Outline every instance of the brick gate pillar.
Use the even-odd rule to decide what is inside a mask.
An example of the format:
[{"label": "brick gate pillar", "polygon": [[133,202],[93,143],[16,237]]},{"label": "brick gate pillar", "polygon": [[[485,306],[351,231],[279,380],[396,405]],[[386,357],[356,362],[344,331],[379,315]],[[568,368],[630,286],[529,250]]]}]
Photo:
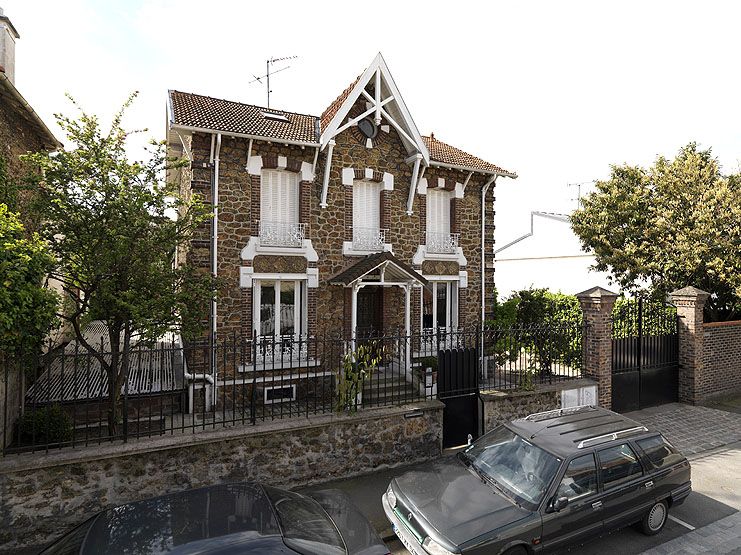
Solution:
[{"label": "brick gate pillar", "polygon": [[704,365],[703,360],[703,342],[704,338],[703,323],[703,309],[706,302],[709,297],[708,293],[694,287],[689,286],[670,293],[671,302],[677,307],[678,326],[679,362],[679,377],[678,381],[679,391],[679,401],[683,403],[696,404],[701,400]]},{"label": "brick gate pillar", "polygon": [[611,409],[612,341],[612,310],[618,295],[600,287],[595,287],[577,294],[583,315],[584,326],[583,345],[583,375],[594,380],[598,383],[598,393],[599,405],[605,408]]}]

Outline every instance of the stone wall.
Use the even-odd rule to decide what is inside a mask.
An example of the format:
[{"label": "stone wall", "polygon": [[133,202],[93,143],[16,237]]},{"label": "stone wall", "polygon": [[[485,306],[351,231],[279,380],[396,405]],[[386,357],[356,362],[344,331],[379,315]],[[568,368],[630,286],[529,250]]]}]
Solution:
[{"label": "stone wall", "polygon": [[483,417],[484,433],[505,422],[524,417],[530,414],[561,408],[561,395],[564,390],[583,388],[596,385],[595,381],[586,379],[563,382],[547,386],[538,387],[535,391],[514,391],[482,393],[480,396],[483,403],[484,412]]},{"label": "stone wall", "polygon": [[698,398],[701,400],[741,391],[741,321],[707,323],[703,324],[703,349],[702,353],[703,365],[703,377],[698,386]]},{"label": "stone wall", "polygon": [[286,420],[263,425],[140,441],[136,443],[46,454],[40,453],[9,457],[0,460],[0,550],[42,544],[100,510],[111,506],[190,488],[233,481],[258,480],[278,486],[291,487],[361,474],[382,468],[428,460],[440,455],[442,447],[442,402],[432,401],[411,406],[366,410],[354,415],[317,417],[310,420]]}]

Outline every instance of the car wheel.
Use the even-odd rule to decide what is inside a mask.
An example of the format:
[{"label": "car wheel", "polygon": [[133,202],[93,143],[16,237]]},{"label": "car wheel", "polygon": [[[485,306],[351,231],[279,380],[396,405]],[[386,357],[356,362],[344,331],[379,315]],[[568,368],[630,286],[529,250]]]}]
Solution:
[{"label": "car wheel", "polygon": [[643,533],[647,535],[654,535],[659,533],[663,528],[667,520],[668,514],[668,508],[666,502],[663,501],[659,501],[651,507],[651,508],[644,516],[641,525]]},{"label": "car wheel", "polygon": [[525,547],[521,546],[515,546],[505,551],[503,555],[527,555],[528,553],[527,549]]}]

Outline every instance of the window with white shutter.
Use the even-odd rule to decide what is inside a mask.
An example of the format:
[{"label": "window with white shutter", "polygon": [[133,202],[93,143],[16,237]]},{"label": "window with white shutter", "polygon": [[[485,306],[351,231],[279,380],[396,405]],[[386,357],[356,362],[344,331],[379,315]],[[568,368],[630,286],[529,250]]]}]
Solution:
[{"label": "window with white shutter", "polygon": [[297,247],[302,246],[305,233],[306,223],[299,223],[299,182],[297,173],[271,169],[262,171],[261,178],[260,203],[260,235],[261,243],[266,246]]},{"label": "window with white shutter", "polygon": [[285,224],[296,224],[299,220],[299,186],[297,173],[288,171],[272,170],[262,170],[261,181],[261,189],[260,193],[261,209],[260,220]]},{"label": "window with white shutter", "polygon": [[353,182],[353,249],[365,251],[377,251],[383,249],[385,241],[385,232],[381,228],[381,183],[362,180],[358,180]]},{"label": "window with white shutter", "polygon": [[445,190],[428,188],[426,193],[427,201],[427,210],[426,221],[427,231],[436,234],[450,234],[450,208],[451,192]]}]

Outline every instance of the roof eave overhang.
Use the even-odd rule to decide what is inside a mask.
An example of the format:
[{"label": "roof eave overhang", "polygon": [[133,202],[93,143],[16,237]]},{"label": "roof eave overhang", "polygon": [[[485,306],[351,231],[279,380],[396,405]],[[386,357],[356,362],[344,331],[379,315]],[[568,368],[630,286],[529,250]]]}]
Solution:
[{"label": "roof eave overhang", "polygon": [[486,170],[469,166],[452,164],[433,160],[429,162],[431,166],[436,166],[446,168],[455,169],[488,175],[492,175],[510,178],[513,179],[517,179],[518,175],[514,173],[503,171]]},{"label": "roof eave overhang", "polygon": [[32,120],[37,126],[42,135],[46,135],[50,148],[46,149],[52,151],[63,148],[63,144],[58,140],[40,117],[20,93],[4,72],[0,72],[0,82],[3,86],[25,109],[30,116]]},{"label": "roof eave overhang", "polygon": [[171,120],[171,128],[178,130],[190,132],[197,132],[209,134],[217,133],[222,135],[278,143],[301,146],[306,146],[314,148],[320,146],[319,142],[302,141],[273,137],[256,135],[224,130],[204,128],[174,123]]}]

